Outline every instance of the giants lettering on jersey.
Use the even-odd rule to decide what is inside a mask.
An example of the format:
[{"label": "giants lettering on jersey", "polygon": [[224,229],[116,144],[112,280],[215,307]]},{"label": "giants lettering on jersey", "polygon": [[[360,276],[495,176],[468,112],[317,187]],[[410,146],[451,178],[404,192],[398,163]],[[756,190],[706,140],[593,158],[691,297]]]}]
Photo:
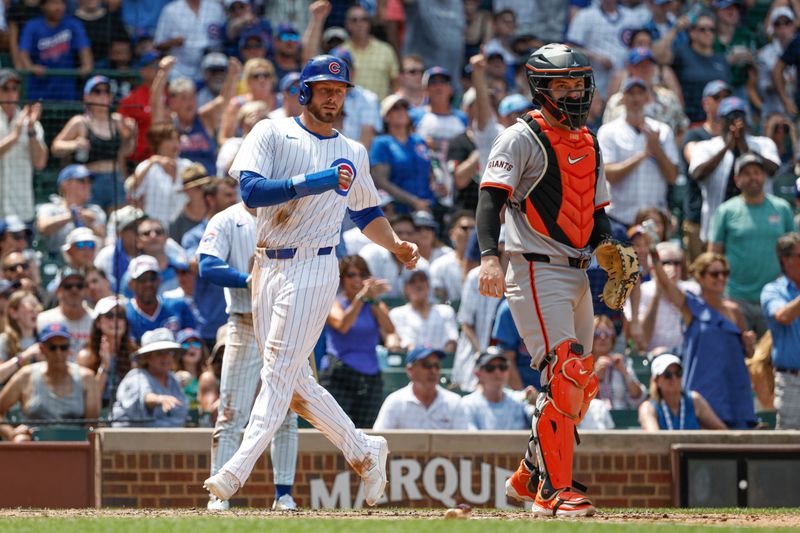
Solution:
[{"label": "giants lettering on jersey", "polygon": [[506,161],[498,160],[492,160],[487,163],[487,168],[491,169],[494,168],[498,168],[502,169],[506,171],[510,171],[514,168],[512,164]]}]

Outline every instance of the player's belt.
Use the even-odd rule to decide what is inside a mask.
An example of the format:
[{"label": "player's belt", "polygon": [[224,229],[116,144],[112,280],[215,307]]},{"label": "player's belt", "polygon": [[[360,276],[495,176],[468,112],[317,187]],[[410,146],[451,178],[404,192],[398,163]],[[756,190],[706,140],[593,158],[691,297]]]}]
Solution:
[{"label": "player's belt", "polygon": [[[568,265],[572,267],[584,270],[588,268],[591,261],[591,257],[568,257],[567,260]],[[522,253],[523,257],[530,262],[540,262],[549,263],[553,262],[549,256],[535,253]]]},{"label": "player's belt", "polygon": [[[267,257],[271,259],[293,259],[297,252],[297,248],[286,248],[282,249],[265,249],[264,252]],[[316,255],[322,256],[331,254],[333,247],[324,247],[318,249]]]}]

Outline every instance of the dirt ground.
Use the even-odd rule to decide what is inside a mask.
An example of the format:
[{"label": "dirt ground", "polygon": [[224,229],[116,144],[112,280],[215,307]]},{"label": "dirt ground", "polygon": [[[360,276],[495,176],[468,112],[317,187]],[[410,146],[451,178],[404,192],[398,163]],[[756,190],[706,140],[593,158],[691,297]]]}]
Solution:
[{"label": "dirt ground", "polygon": [[[671,523],[682,524],[800,528],[800,513],[796,510],[745,510],[733,512],[723,512],[667,509],[663,511],[653,510],[622,510],[600,511],[594,517],[579,519],[605,523],[630,523],[634,522],[666,524]],[[389,509],[335,510],[303,510],[292,512],[276,512],[252,509],[234,509],[218,514],[225,517],[262,518],[297,517],[343,519],[392,519],[443,519],[446,509]],[[164,517],[168,518],[209,516],[205,509],[0,509],[0,519],[32,517],[67,518],[87,517],[111,519],[115,518]],[[471,514],[471,520],[531,520],[531,515],[524,511],[512,510],[488,510],[476,509]]]}]

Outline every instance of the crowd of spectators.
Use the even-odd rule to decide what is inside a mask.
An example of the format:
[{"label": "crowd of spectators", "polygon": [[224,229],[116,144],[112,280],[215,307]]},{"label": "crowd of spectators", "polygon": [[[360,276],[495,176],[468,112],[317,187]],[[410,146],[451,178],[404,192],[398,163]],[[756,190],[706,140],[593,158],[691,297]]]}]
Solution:
[{"label": "crowd of spectators", "polygon": [[[778,428],[800,428],[800,249],[800,149],[797,132],[800,3],[796,0],[391,0],[307,0],[284,2],[247,0],[3,0],[0,21],[0,417],[20,406],[22,426],[0,426],[3,439],[29,440],[31,421],[108,417],[117,425],[183,426],[194,414],[207,423],[215,417],[226,315],[223,290],[199,275],[195,253],[210,217],[239,201],[238,184],[227,172],[242,140],[258,121],[299,116],[299,72],[309,57],[329,52],[348,64],[354,83],[335,128],[366,146],[382,206],[399,238],[418,243],[422,258],[410,272],[345,220],[340,246],[340,290],[318,348],[319,378],[361,428],[511,429],[528,427],[540,380],[506,303],[477,293],[479,254],[474,228],[478,186],[495,136],[533,108],[524,65],[531,52],[547,42],[565,42],[585,52],[594,66],[595,91],[588,125],[597,135],[612,201],[607,209],[615,236],[634,245],[642,267],[641,282],[623,311],[609,310],[598,298],[606,276],[594,261],[588,270],[595,306],[594,361],[600,387],[583,427],[610,428],[615,410],[637,411],[643,429],[753,428],[759,411],[777,410]],[[756,402],[747,363],[759,339],[771,343],[775,405]],[[387,396],[383,375],[389,365],[406,374],[404,384]]]}]

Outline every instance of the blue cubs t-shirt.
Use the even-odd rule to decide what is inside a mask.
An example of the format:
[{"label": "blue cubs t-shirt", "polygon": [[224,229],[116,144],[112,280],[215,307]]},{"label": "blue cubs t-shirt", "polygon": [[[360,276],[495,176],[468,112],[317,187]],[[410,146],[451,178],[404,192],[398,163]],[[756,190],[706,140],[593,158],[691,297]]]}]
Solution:
[{"label": "blue cubs t-shirt", "polygon": [[[77,51],[91,47],[82,23],[72,16],[65,16],[57,26],[51,28],[42,16],[30,20],[24,27],[20,40],[20,50],[27,52],[31,59],[32,63],[50,68],[70,69],[79,66],[76,57]],[[50,76],[46,75],[41,77],[31,76],[28,86],[27,99],[44,99],[73,100],[77,98],[76,82],[73,77]]]},{"label": "blue cubs t-shirt", "polygon": [[133,299],[129,300],[126,305],[126,315],[129,323],[130,333],[137,343],[141,344],[141,338],[144,332],[163,327],[169,329],[174,334],[183,329],[196,327],[196,319],[187,303],[180,299],[159,298],[159,306],[151,317],[140,310]]},{"label": "blue cubs t-shirt", "polygon": [[370,161],[372,165],[381,164],[387,164],[390,168],[389,178],[391,182],[405,191],[419,198],[433,201],[435,197],[430,187],[430,172],[431,166],[426,143],[419,135],[411,134],[405,144],[401,144],[397,139],[390,135],[386,134],[378,136],[373,140],[370,151]]}]

